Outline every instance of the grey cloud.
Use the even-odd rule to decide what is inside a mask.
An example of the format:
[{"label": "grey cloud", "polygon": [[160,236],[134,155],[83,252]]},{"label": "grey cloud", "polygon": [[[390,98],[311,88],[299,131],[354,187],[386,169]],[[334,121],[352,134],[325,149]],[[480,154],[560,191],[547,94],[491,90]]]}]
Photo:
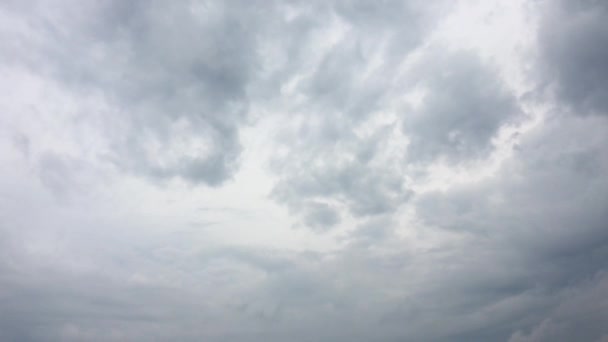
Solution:
[{"label": "grey cloud", "polygon": [[314,229],[325,229],[330,228],[340,221],[339,215],[334,208],[324,203],[317,203],[313,202],[305,206],[304,223],[308,226]]},{"label": "grey cloud", "polygon": [[[372,236],[374,251],[381,246],[383,257],[374,256],[372,250],[365,252],[363,240],[371,233],[377,232],[385,222],[380,220],[360,229],[359,242],[342,251],[335,261],[317,265],[323,274],[332,273],[337,284],[351,284],[350,292],[341,289],[350,312],[365,318],[368,322],[358,322],[362,328],[369,324],[382,327],[381,340],[475,341],[506,340],[512,335],[524,338],[532,327],[547,319],[547,315],[560,305],[571,290],[583,293],[587,290],[586,282],[604,269],[606,260],[605,207],[606,183],[601,176],[608,166],[606,152],[606,122],[598,119],[576,119],[560,116],[531,132],[519,146],[515,158],[507,163],[496,178],[443,194],[432,194],[419,197],[415,202],[419,217],[429,225],[463,234],[456,242],[434,249],[398,253],[391,248],[408,249],[399,243],[392,247],[386,240]],[[567,316],[559,324],[569,339],[602,337],[602,315],[592,308],[581,303],[580,308],[589,315],[587,328],[577,331],[578,321]],[[310,291],[329,291],[334,285],[306,280],[306,292],[294,291],[292,295],[311,299]],[[400,288],[411,296],[401,293],[388,302],[382,302],[381,289],[398,292]],[[367,299],[353,300],[360,293],[366,293]],[[359,312],[360,305],[367,307],[366,313]],[[408,322],[408,330],[404,331],[402,322]],[[323,312],[322,317],[329,317],[330,312]],[[598,287],[597,293],[603,293],[603,287]],[[389,234],[393,242],[399,238]],[[523,328],[527,332],[513,333]],[[316,273],[307,273],[310,278]]]},{"label": "grey cloud", "polygon": [[[606,132],[606,122],[600,119],[571,119],[561,116],[533,132],[519,145],[515,159],[503,166],[498,177],[444,193],[433,193],[422,195],[415,201],[418,215],[427,225],[464,234],[475,240],[474,249],[467,251],[467,259],[492,255],[492,259],[480,263],[467,261],[465,268],[474,267],[457,273],[470,275],[467,280],[456,281],[458,274],[450,275],[452,286],[465,285],[458,293],[483,293],[488,290],[496,302],[498,298],[514,298],[526,293],[538,303],[530,304],[522,314],[528,321],[520,323],[526,325],[544,320],[543,313],[559,304],[562,300],[560,293],[571,287],[579,289],[590,278],[603,271],[608,257],[606,246],[608,239],[605,229],[608,186],[602,176],[608,167]],[[570,320],[571,327],[568,336],[587,336],[586,328],[576,329]],[[591,311],[589,321],[602,319]],[[502,334],[509,333],[508,326],[503,326]]]},{"label": "grey cloud", "polygon": [[[336,201],[346,208],[350,214],[361,217],[377,215],[394,211],[401,204],[409,198],[411,191],[407,189],[403,177],[398,173],[398,169],[383,168],[365,160],[364,155],[360,149],[368,147],[355,138],[351,138],[356,147],[354,149],[336,144],[333,150],[323,152],[311,149],[298,156],[298,160],[289,160],[284,165],[286,177],[280,180],[274,190],[274,196],[290,206],[296,211],[306,208],[307,200],[322,199]],[[337,223],[333,215],[331,223]],[[342,156],[339,159],[334,154]]]},{"label": "grey cloud", "polygon": [[[432,21],[425,12],[426,7],[413,1],[391,1],[370,3],[363,1],[349,1],[347,2],[337,2],[333,8],[338,16],[343,19],[348,26],[344,37],[328,49],[312,74],[303,84],[301,90],[310,100],[307,104],[307,110],[337,116],[344,122],[355,122],[366,119],[380,105],[395,74],[395,70],[407,55],[421,43],[432,26]],[[376,55],[381,55],[385,61],[368,75],[364,73]]]},{"label": "grey cloud", "polygon": [[[248,104],[247,91],[258,62],[256,47],[257,34],[264,29],[263,9],[247,3],[213,3],[188,6],[184,3],[136,2],[126,5],[119,2],[85,3],[68,1],[60,6],[37,2],[26,8],[10,3],[5,5],[5,13],[26,28],[5,39],[10,42],[21,41],[18,51],[31,57],[21,63],[35,72],[58,80],[65,90],[77,97],[81,92],[99,94],[115,112],[104,113],[102,122],[114,162],[121,168],[156,178],[180,177],[190,181],[214,186],[223,183],[235,172],[240,152],[239,127],[245,124]],[[162,153],[150,152],[150,146],[156,146]],[[185,146],[193,151],[186,153],[179,149]],[[86,111],[99,111],[95,107]]]},{"label": "grey cloud", "polygon": [[[376,112],[385,108],[394,82],[398,81],[396,71],[406,57],[422,43],[434,26],[440,15],[430,9],[431,5],[416,1],[392,1],[372,3],[357,1],[333,2],[330,8],[346,27],[343,36],[325,51],[312,51],[309,58],[298,58],[290,65],[293,70],[303,70],[304,77],[296,83],[295,91],[303,100],[287,105],[285,111],[295,118],[294,125],[281,132],[279,139],[289,152],[288,156],[274,158],[273,164],[279,180],[273,191],[274,198],[288,206],[292,212],[302,216],[305,224],[314,226],[318,220],[307,206],[310,201],[330,202],[336,210],[360,217],[379,215],[394,211],[409,198],[411,191],[407,188],[401,168],[402,157],[398,151],[385,156],[385,164],[373,158],[382,153],[394,133],[393,123],[382,125],[366,135],[357,134],[354,130],[366,128]],[[288,74],[282,74],[283,80],[292,80]],[[383,62],[372,68],[376,58]],[[332,224],[337,222],[336,215],[332,215]],[[314,58],[320,54],[318,64]],[[311,58],[314,64],[309,66]]]},{"label": "grey cloud", "polygon": [[27,136],[21,133],[17,133],[13,138],[13,143],[18,150],[22,153],[25,158],[29,157],[30,153],[30,142]]},{"label": "grey cloud", "polygon": [[514,97],[493,69],[483,63],[476,54],[464,51],[443,54],[438,51],[430,51],[415,68],[413,78],[419,80],[417,85],[425,91],[420,108],[404,118],[404,130],[411,140],[408,152],[413,163],[424,162],[442,157],[450,161],[459,161],[486,156],[492,149],[491,140],[503,124],[515,122],[522,115]]},{"label": "grey cloud", "polygon": [[356,120],[356,115],[366,115],[365,111],[361,114],[361,109],[371,108],[380,95],[379,89],[375,90],[367,84],[361,84],[357,79],[366,64],[365,58],[362,53],[358,37],[350,35],[329,50],[311,76],[304,93],[311,99],[310,103],[313,109],[320,112],[328,112],[332,114],[333,111],[344,112],[345,120]]},{"label": "grey cloud", "polygon": [[384,217],[380,216],[367,221],[358,227],[358,229],[354,232],[353,237],[366,241],[369,240],[372,242],[377,242],[378,239],[382,239],[388,237],[392,237],[392,232],[390,229],[394,223],[389,217]]},{"label": "grey cloud", "polygon": [[[376,89],[387,89],[385,83],[366,85],[359,89],[355,87],[357,75],[353,71],[362,67],[351,67],[364,63],[352,42],[345,41],[337,45],[321,63],[313,82],[330,88],[316,91],[311,97],[321,99],[310,107],[314,112],[318,105],[337,119],[314,118],[305,122],[290,138],[297,137],[296,143],[287,144],[293,158],[277,161],[285,175],[275,188],[275,195],[296,212],[306,199],[323,198],[342,202],[351,214],[362,216],[385,214],[395,210],[411,195],[405,183],[405,165],[426,165],[438,158],[445,158],[451,162],[462,162],[487,156],[493,149],[491,141],[502,126],[522,119],[523,115],[514,97],[494,72],[472,53],[462,52],[441,56],[437,50],[427,51],[419,64],[404,78],[394,78],[400,89],[418,86],[427,89],[420,109],[403,108],[400,117],[404,133],[411,142],[406,150],[396,151],[385,157],[382,166],[377,167],[373,157],[381,154],[389,141],[402,138],[395,134],[391,125],[380,127],[364,139],[358,136],[353,130],[368,125],[367,119],[383,101]],[[347,54],[348,58],[334,56],[335,53]],[[358,103],[362,100],[373,99],[365,104]],[[381,71],[390,79],[386,68]]]},{"label": "grey cloud", "polygon": [[91,183],[91,179],[86,179],[84,175],[93,176],[91,170],[86,170],[90,172],[83,172],[83,169],[91,168],[79,160],[67,157],[63,157],[49,152],[48,154],[41,156],[36,166],[41,181],[56,195],[60,197],[64,197],[75,191],[80,191],[85,187],[86,183]]},{"label": "grey cloud", "polygon": [[[496,208],[487,214],[498,217],[491,233],[469,236],[432,249],[408,244],[390,231],[376,236],[384,227],[393,225],[386,217],[378,217],[360,228],[359,242],[373,240],[373,246],[354,243],[332,253],[301,253],[241,247],[207,247],[187,238],[173,237],[169,234],[151,235],[144,229],[139,231],[119,230],[111,219],[104,224],[93,223],[95,236],[89,230],[79,233],[77,228],[90,221],[73,222],[60,215],[52,220],[61,226],[70,224],[73,228],[62,233],[63,247],[41,259],[25,248],[37,234],[23,237],[22,232],[10,231],[14,239],[3,239],[2,258],[2,288],[12,295],[0,308],[1,321],[12,328],[3,330],[4,336],[33,340],[140,340],[154,337],[159,340],[271,341],[293,340],[356,341],[383,340],[476,341],[505,340],[520,329],[523,337],[558,306],[568,287],[547,284],[551,274],[569,274],[563,283],[574,288],[605,264],[601,258],[589,269],[574,278],[572,271],[582,265],[564,263],[547,254],[553,261],[540,259],[534,255],[539,246],[556,245],[537,230],[526,233],[522,229],[506,237],[502,234],[513,227],[502,227],[501,208]],[[573,131],[557,129],[542,135],[538,142],[548,147],[535,153],[534,142],[521,145],[525,167],[549,152],[550,165],[568,155],[547,140]],[[530,184],[523,184],[506,197],[505,210]],[[596,128],[584,150],[602,143],[601,128]],[[522,210],[528,203],[522,203],[511,215],[518,220],[526,220],[530,213]],[[55,255],[59,252],[78,256],[76,264],[65,263]],[[474,189],[470,193],[481,202],[487,198],[487,190],[479,192]],[[539,171],[546,175],[556,170],[549,166]],[[29,217],[28,230],[39,229]],[[592,228],[582,227],[578,233],[593,232]],[[525,245],[518,237],[537,242]],[[594,212],[576,207],[582,215]],[[598,296],[605,290],[599,285],[595,291]],[[90,269],[79,267],[79,263],[92,265]],[[483,218],[486,207],[476,214]],[[576,307],[588,308],[584,301]],[[576,292],[586,293],[586,286]],[[46,287],[36,286],[44,280]],[[576,254],[588,254],[581,249]],[[553,203],[547,202],[548,211]]]},{"label": "grey cloud", "polygon": [[608,7],[604,1],[552,1],[544,5],[543,9],[546,14],[542,18],[538,39],[540,50],[540,68],[543,72],[542,77],[555,91],[555,97],[557,101],[570,107],[572,112],[578,115],[598,114],[605,115],[608,111],[608,48],[608,29],[605,24],[608,13]]},{"label": "grey cloud", "polygon": [[[15,64],[54,80],[76,99],[83,93],[98,95],[110,108],[101,114],[101,128],[106,136],[108,153],[104,158],[119,167],[139,175],[162,180],[177,177],[196,183],[218,186],[231,177],[238,168],[241,149],[239,130],[250,120],[249,107],[252,99],[276,101],[280,87],[305,71],[313,54],[314,35],[329,30],[334,17],[340,18],[352,33],[327,52],[313,74],[298,89],[314,99],[300,110],[334,115],[345,122],[363,120],[377,107],[383,96],[383,88],[390,83],[390,76],[406,54],[421,41],[438,15],[422,2],[391,2],[370,5],[359,2],[263,4],[235,1],[220,3],[211,2],[188,6],[183,3],[168,4],[155,1],[92,3],[66,1],[56,6],[37,1],[28,7],[13,1],[4,5],[5,13],[18,24],[4,38],[13,47],[5,56],[7,63]],[[387,61],[380,69],[363,79],[361,72],[378,50]],[[278,63],[268,51],[284,55],[285,63]],[[289,11],[296,13],[295,18],[285,20]],[[100,111],[86,106],[82,111]],[[286,33],[277,39],[277,31]]]},{"label": "grey cloud", "polygon": [[[49,101],[30,113],[27,100],[16,108],[31,116],[23,122],[11,105],[7,122],[25,130],[18,134],[0,134],[0,340],[37,341],[201,341],[488,341],[605,340],[607,284],[608,123],[603,115],[565,115],[564,102],[582,114],[604,112],[603,84],[583,61],[603,52],[583,39],[593,34],[602,37],[600,2],[551,2],[539,36],[544,56],[557,100],[552,113],[519,136],[520,142],[491,176],[452,184],[444,191],[412,193],[412,165],[424,168],[441,157],[466,169],[468,160],[482,161],[492,150],[492,139],[502,127],[523,117],[517,102],[494,69],[469,52],[447,53],[426,47],[417,50],[423,57],[410,71],[401,70],[403,60],[422,45],[441,15],[446,2],[411,1],[261,2],[120,2],[88,3],[73,0],[54,3],[13,1],[0,4],[0,36],[6,43],[0,54],[2,71],[49,82],[21,87],[51,94],[33,100]],[[131,181],[108,183],[108,192],[94,192],[105,169],[148,177],[153,183],[177,177],[193,183],[220,186],[237,171],[241,152],[240,132],[253,118],[251,107],[282,124],[269,149],[271,160],[255,161],[254,168],[270,162],[274,179],[271,197],[314,232],[326,232],[341,223],[354,222],[343,235],[305,236],[300,246],[282,249],[281,237],[267,236],[269,247],[242,245],[246,238],[221,233],[229,217],[251,222],[250,234],[265,234],[256,208],[242,208],[239,190],[217,191],[235,202],[215,204],[213,198],[191,218],[164,208],[168,198],[175,202],[189,196],[189,187],[162,189]],[[399,107],[400,97],[417,86],[428,90],[420,108]],[[163,198],[149,206],[135,202],[148,191]],[[334,33],[335,24],[346,31],[333,45],[321,48]],[[214,231],[192,228],[192,222],[214,223]],[[53,106],[50,100],[59,93],[69,99]],[[313,252],[305,248],[317,241],[328,244]],[[570,42],[582,51],[561,50]],[[217,192],[197,188],[210,198]],[[564,33],[556,37],[546,36],[551,30]],[[72,201],[57,200],[66,193]]]},{"label": "grey cloud", "polygon": [[[242,341],[280,341],[289,336],[299,341],[308,341],[306,330],[322,327],[321,317],[335,317],[337,321],[348,320],[339,317],[350,305],[353,294],[343,294],[337,281],[326,278],[326,269],[315,254],[274,252],[241,247],[211,249],[195,247],[187,242],[178,259],[153,257],[157,249],[172,246],[177,242],[164,236],[154,242],[148,235],[143,242],[125,238],[130,234],[114,232],[110,234],[99,234],[93,241],[72,232],[63,232],[63,253],[80,253],[80,260],[64,263],[56,259],[56,252],[48,254],[49,260],[43,262],[27,252],[19,239],[12,241],[10,254],[12,271],[2,270],[2,289],[11,296],[2,299],[0,314],[1,337],[35,341],[108,340],[112,341],[149,339],[194,341],[199,339]],[[341,330],[329,328],[314,337],[330,340],[346,340]],[[79,268],[78,264],[89,261],[92,268]],[[37,286],[43,280],[46,286]],[[195,253],[186,252],[194,247]]]},{"label": "grey cloud", "polygon": [[[423,1],[380,1],[372,2],[358,1],[300,2],[292,2],[286,7],[296,14],[288,20],[278,21],[284,35],[267,37],[272,44],[283,48],[273,51],[281,57],[272,61],[276,64],[265,66],[273,71],[270,78],[275,84],[275,88],[285,84],[298,75],[309,74],[311,66],[314,70],[298,88],[303,94],[320,96],[311,100],[307,105],[320,104],[313,110],[325,112],[330,109],[347,112],[346,119],[355,119],[357,106],[370,106],[382,96],[381,91],[375,83],[388,84],[395,68],[410,51],[418,46],[435,24],[440,14],[433,6]],[[385,63],[369,77],[363,81],[360,77],[363,73],[363,69],[376,53],[382,55]],[[335,32],[330,32],[334,25],[345,30],[343,38],[331,46],[320,49],[318,38],[329,38]],[[446,1],[437,1],[436,6],[446,5]],[[320,55],[320,63],[316,63],[315,58]],[[365,116],[364,112],[357,115]],[[314,108],[307,108],[308,112]]]},{"label": "grey cloud", "polygon": [[534,326],[527,332],[517,331],[510,337],[509,342],[532,342],[555,341],[567,341],[580,340],[600,342],[605,341],[608,336],[608,329],[605,324],[608,319],[606,296],[608,290],[605,272],[597,275],[580,287],[566,290],[562,302],[546,319]]},{"label": "grey cloud", "polygon": [[394,64],[401,62],[402,58],[425,39],[428,32],[433,29],[437,21],[453,5],[445,1],[430,2],[414,0],[410,1],[388,0],[372,2],[361,0],[337,1],[334,7],[337,13],[355,28],[361,42],[366,42],[386,40],[383,53],[386,62],[385,71],[389,71]]}]

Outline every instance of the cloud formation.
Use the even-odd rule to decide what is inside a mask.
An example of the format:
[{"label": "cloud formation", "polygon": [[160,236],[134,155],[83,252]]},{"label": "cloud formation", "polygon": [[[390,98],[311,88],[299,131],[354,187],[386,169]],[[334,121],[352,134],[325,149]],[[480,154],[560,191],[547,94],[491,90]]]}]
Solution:
[{"label": "cloud formation", "polygon": [[605,115],[608,111],[606,76],[606,62],[608,55],[606,44],[608,37],[608,29],[604,23],[608,10],[608,6],[600,1],[580,1],[576,2],[560,1],[546,3],[543,9],[546,13],[542,20],[539,35],[539,45],[543,68],[558,101],[570,106],[573,112],[580,115],[587,115],[592,114]]},{"label": "cloud formation", "polygon": [[54,3],[9,1],[0,4],[0,181],[0,341],[494,341],[607,341],[608,241],[608,153],[606,24],[608,8],[602,1],[486,1],[480,3],[432,1],[163,1],[105,2],[63,0]]},{"label": "cloud formation", "polygon": [[456,162],[486,156],[492,149],[491,140],[503,125],[514,122],[521,114],[514,97],[506,87],[501,79],[473,53],[461,52],[446,56],[445,52],[437,51],[426,55],[419,65],[415,66],[415,77],[419,79],[417,85],[422,90],[420,108],[404,118],[404,130],[410,139],[409,152],[413,163],[440,158],[444,158],[451,162]]}]

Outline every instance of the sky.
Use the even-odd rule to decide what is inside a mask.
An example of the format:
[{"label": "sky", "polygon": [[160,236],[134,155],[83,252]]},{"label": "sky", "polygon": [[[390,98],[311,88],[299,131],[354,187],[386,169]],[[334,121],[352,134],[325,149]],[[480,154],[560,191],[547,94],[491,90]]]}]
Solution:
[{"label": "sky", "polygon": [[219,342],[494,341],[523,342],[608,341],[608,26],[608,2],[600,0],[285,0],[167,1],[153,0],[5,0],[0,2],[0,341],[202,341]]}]

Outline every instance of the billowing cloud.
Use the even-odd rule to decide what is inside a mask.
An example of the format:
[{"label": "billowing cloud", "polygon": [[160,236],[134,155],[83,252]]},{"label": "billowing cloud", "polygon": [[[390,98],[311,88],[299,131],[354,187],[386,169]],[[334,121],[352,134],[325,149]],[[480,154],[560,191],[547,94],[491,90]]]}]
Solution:
[{"label": "billowing cloud", "polygon": [[606,341],[608,243],[608,130],[605,73],[606,6],[600,1],[393,1],[175,1],[95,2],[64,0],[52,3],[8,1],[0,5],[0,181],[0,341],[470,341]]},{"label": "billowing cloud", "polygon": [[[120,168],[154,178],[180,177],[192,182],[216,186],[230,178],[237,166],[240,152],[239,127],[245,123],[248,110],[248,88],[259,62],[257,40],[264,29],[264,9],[244,3],[167,4],[159,2],[136,2],[125,5],[121,2],[89,3],[67,1],[58,5],[38,1],[28,5],[13,3],[4,4],[5,14],[11,18],[3,38],[9,43],[3,56],[7,67],[24,68],[22,78],[29,74],[52,76],[70,97],[92,94],[101,98],[108,108],[99,115],[110,158]],[[86,106],[81,111],[99,112],[104,109]],[[77,113],[86,118],[92,114]],[[28,57],[21,59],[19,52]]]}]

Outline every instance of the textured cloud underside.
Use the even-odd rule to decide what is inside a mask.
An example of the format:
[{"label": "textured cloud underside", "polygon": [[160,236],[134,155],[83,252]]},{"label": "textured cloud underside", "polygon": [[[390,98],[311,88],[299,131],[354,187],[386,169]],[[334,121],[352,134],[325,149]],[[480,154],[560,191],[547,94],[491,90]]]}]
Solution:
[{"label": "textured cloud underside", "polygon": [[8,1],[0,6],[0,341],[594,341],[608,341],[608,64],[608,6],[603,1],[421,1],[101,1]]}]

